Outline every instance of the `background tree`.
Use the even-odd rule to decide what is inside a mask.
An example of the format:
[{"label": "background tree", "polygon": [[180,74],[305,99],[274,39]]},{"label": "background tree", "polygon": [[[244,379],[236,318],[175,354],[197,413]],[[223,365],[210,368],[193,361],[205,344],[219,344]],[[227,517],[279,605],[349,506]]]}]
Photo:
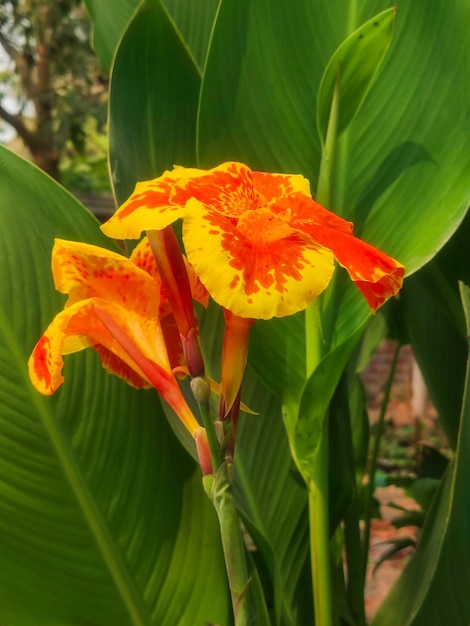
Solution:
[{"label": "background tree", "polygon": [[[4,74],[0,89],[0,118],[14,129],[29,150],[36,164],[57,180],[61,180],[61,158],[71,149],[79,154],[85,149],[87,120],[94,118],[98,129],[103,127],[106,117],[106,78],[89,43],[90,26],[88,16],[79,0],[0,0],[0,43],[11,62]],[[15,112],[5,102],[6,96],[13,96]]]}]

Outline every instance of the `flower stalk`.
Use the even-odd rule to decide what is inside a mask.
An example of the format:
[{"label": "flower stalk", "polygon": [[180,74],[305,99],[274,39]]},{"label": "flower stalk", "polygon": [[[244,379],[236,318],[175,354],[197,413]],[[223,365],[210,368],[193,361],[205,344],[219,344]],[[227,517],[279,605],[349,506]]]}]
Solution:
[{"label": "flower stalk", "polygon": [[[332,577],[329,530],[328,457],[328,444],[329,440],[328,417],[323,420],[320,437],[307,484],[308,490],[309,520],[310,544],[315,623],[322,626],[333,626]],[[339,83],[337,79],[334,89],[326,137],[323,145],[316,198],[319,203],[326,207],[330,206],[332,187],[335,148],[336,146],[339,108]],[[307,376],[311,375],[320,361],[322,352],[321,345],[321,333],[318,300],[313,300],[306,312]]]},{"label": "flower stalk", "polygon": [[214,474],[211,492],[211,498],[218,516],[227,574],[232,601],[235,626],[256,626],[256,617],[252,601],[252,595],[250,587],[251,580],[248,573],[245,544],[243,538],[240,522],[233,498],[231,475],[232,467],[226,459]]}]

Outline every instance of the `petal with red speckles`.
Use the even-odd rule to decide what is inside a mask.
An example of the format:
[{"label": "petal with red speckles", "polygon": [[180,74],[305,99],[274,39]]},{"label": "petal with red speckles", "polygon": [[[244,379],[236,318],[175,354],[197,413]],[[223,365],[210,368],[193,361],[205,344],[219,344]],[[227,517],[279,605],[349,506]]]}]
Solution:
[{"label": "petal with red speckles", "polygon": [[333,272],[333,257],[345,268],[374,311],[399,290],[406,270],[401,264],[372,246],[354,237],[352,224],[322,207],[310,197],[309,183],[303,176],[260,172],[255,172],[241,163],[227,162],[209,170],[202,170],[178,167],[159,178],[139,184],[132,196],[102,228],[106,233],[118,237],[129,237],[148,229],[160,229],[179,218],[183,218],[183,238],[187,256],[204,286],[218,303],[238,316],[267,318],[288,315],[303,309],[327,287]]},{"label": "petal with red speckles", "polygon": [[315,244],[291,228],[287,221],[264,209],[245,212],[237,222],[206,207],[196,200],[190,200],[187,205],[183,229],[183,238],[188,258],[202,282],[216,302],[241,317],[269,319],[274,316],[285,316],[303,309],[327,287],[334,270],[333,256],[331,252]]}]

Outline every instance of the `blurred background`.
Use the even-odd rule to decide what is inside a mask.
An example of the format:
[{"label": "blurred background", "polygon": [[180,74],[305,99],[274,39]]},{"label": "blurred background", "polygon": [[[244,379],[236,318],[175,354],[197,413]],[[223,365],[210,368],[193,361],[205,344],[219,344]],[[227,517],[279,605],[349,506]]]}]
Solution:
[{"label": "blurred background", "polygon": [[0,0],[0,141],[16,152],[31,160],[74,194],[101,219],[114,209],[107,167],[107,144],[106,123],[108,99],[108,78],[90,44],[91,23],[83,4],[78,0]]}]

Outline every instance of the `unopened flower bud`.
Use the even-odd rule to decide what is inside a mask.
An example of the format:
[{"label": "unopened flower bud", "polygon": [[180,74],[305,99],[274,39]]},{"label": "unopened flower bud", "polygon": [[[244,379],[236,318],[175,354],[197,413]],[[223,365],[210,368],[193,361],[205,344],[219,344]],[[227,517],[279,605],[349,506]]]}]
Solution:
[{"label": "unopened flower bud", "polygon": [[199,376],[194,378],[190,382],[190,386],[194,397],[196,401],[199,405],[206,405],[209,403],[211,390],[210,385],[206,379]]},{"label": "unopened flower bud", "polygon": [[192,328],[188,333],[186,338],[182,338],[187,364],[189,373],[191,377],[202,377],[205,373],[203,357],[201,351],[199,341],[198,332],[196,328]]}]

